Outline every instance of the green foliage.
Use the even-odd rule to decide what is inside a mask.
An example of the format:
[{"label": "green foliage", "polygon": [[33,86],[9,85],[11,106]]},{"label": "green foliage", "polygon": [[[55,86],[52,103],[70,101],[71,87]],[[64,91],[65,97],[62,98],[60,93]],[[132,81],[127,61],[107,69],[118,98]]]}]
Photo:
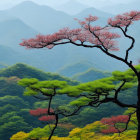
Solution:
[{"label": "green foliage", "polygon": [[92,100],[88,98],[84,97],[82,97],[78,99],[71,102],[70,101],[70,105],[75,106],[81,107],[79,106],[85,106],[89,104],[89,102],[93,101]]},{"label": "green foliage", "polygon": [[[29,134],[28,138],[35,138],[48,137],[51,131],[51,128],[50,130],[49,125],[48,125],[43,128],[34,128]],[[51,125],[50,127],[52,127]]]},{"label": "green foliage", "polygon": [[10,104],[14,106],[21,107],[25,107],[23,108],[29,107],[28,104],[29,103],[24,101],[24,100],[17,96],[12,96],[8,95],[6,96],[0,97],[0,106]]},{"label": "green foliage", "polygon": [[23,79],[19,81],[18,82],[19,85],[24,86],[28,86],[34,84],[35,84],[39,81],[35,78],[30,78],[32,79],[26,78]]},{"label": "green foliage", "polygon": [[6,140],[9,140],[9,137],[19,131],[22,130],[26,132],[26,131],[30,131],[31,130],[31,126],[30,126],[24,121],[23,117],[19,116],[18,117],[18,112],[14,111],[15,112],[10,112],[3,114],[0,118],[0,126],[1,124],[0,131],[0,139],[4,139],[3,138]]},{"label": "green foliage", "polygon": [[[137,82],[137,78],[134,72],[130,69],[127,70],[123,72],[119,71],[115,71],[111,74],[114,76],[115,80],[119,81],[126,80],[128,82],[134,83]],[[140,65],[138,65],[136,66],[135,67],[139,72],[140,70]]]},{"label": "green foliage", "polygon": [[68,87],[64,87],[64,88],[59,90],[58,93],[58,94],[63,95],[61,94],[65,94],[71,97],[75,97],[79,95],[81,94],[79,93],[83,92],[76,87],[78,86],[66,86]]},{"label": "green foliage", "polygon": [[4,137],[4,140],[9,140],[10,136],[11,136],[16,133],[22,130],[26,132],[29,131],[30,131],[31,127],[29,126],[28,125],[28,124],[24,122],[20,119],[19,120],[11,122],[7,122],[2,125],[1,124],[0,131],[0,139],[2,140]]},{"label": "green foliage", "polygon": [[21,98],[24,89],[20,86],[18,84],[17,86],[17,81],[10,81],[9,78],[5,77],[0,77],[0,97],[3,96],[7,95],[20,96]]},{"label": "green foliage", "polygon": [[18,82],[19,84],[26,87],[26,89],[24,93],[24,95],[36,95],[40,93],[40,92],[44,95],[49,96],[54,94],[54,88],[55,90],[64,89],[62,88],[67,87],[67,82],[65,81],[60,81],[56,80],[50,81],[38,81],[38,80],[34,78],[35,79],[23,79]]},{"label": "green foliage", "polygon": [[[52,103],[54,107],[59,107],[66,110],[71,111],[71,107],[86,106],[92,101],[90,97],[95,94],[95,93],[104,97],[108,91],[112,97],[113,95],[113,89],[118,87],[122,84],[117,80],[124,80],[124,75],[122,77],[116,74],[112,74],[114,76],[90,82],[72,86],[69,82],[62,81],[58,81],[58,79],[46,81],[40,81],[36,79],[36,77],[30,79],[26,78],[19,81],[19,77],[0,78],[0,83],[4,86],[0,90],[3,95],[7,93],[14,95],[19,95],[19,97],[10,96],[0,97],[1,105],[0,111],[4,112],[3,113],[0,119],[2,120],[0,123],[4,122],[8,119],[8,123],[22,121],[24,128],[19,127],[18,131],[23,131],[23,129],[28,129],[29,131],[34,127],[40,127],[44,125],[39,123],[36,118],[29,115],[29,108],[46,107],[49,103],[46,101],[39,101],[33,104],[34,100],[29,97],[22,97],[21,94],[24,89],[17,85],[17,81],[21,85],[26,87],[25,95],[35,95],[42,92],[47,96],[53,95],[52,89],[55,88],[57,89],[57,93]],[[69,118],[64,118],[60,117],[60,122],[63,123],[63,122],[68,123],[70,122],[80,127],[92,122],[100,119],[103,117],[108,117],[112,115],[116,115],[121,114],[124,110],[111,103],[107,104],[102,104],[98,109],[92,108],[83,108],[78,116],[74,116]],[[132,87],[137,84],[137,82],[134,75],[132,83],[127,82],[125,86],[119,95],[119,100],[130,104],[136,102],[136,87]],[[128,82],[132,78],[133,74],[128,69],[128,74],[125,78]],[[135,126],[134,124],[128,127],[129,130],[135,130]],[[3,137],[6,135],[6,129],[2,129]],[[99,133],[99,127],[95,127],[94,131]],[[85,135],[94,136],[88,132],[82,134]],[[60,132],[62,133],[62,128],[58,131],[56,131],[56,135]],[[82,95],[88,95],[88,97],[79,97]],[[11,84],[11,88],[7,87]],[[10,134],[9,132],[7,136],[8,138]],[[13,128],[13,131],[12,133],[16,131]],[[133,119],[135,122],[135,115]],[[64,133],[67,134],[68,130]],[[8,111],[9,108],[12,111]],[[42,133],[43,136],[43,132]]]}]

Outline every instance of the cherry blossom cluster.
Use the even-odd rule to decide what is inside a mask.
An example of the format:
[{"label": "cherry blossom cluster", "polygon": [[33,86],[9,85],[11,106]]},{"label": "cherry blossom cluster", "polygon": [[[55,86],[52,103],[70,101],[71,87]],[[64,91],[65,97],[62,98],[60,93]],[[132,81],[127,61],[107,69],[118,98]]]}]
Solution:
[{"label": "cherry blossom cluster", "polygon": [[[81,28],[75,29],[64,28],[53,34],[45,35],[38,35],[34,38],[33,38],[26,40],[24,39],[22,43],[20,43],[21,46],[25,46],[27,48],[42,48],[47,47],[48,49],[52,49],[54,46],[63,44],[72,43],[76,45],[77,45],[77,42],[80,42],[80,45],[85,47],[84,44],[84,43],[88,44],[89,47],[98,46],[105,48],[107,50],[117,51],[120,49],[117,47],[117,43],[116,39],[121,37],[120,36],[120,35],[116,33],[110,32],[110,28],[115,27],[120,27],[129,26],[134,21],[140,20],[140,12],[136,11],[130,11],[132,12],[121,14],[123,15],[117,15],[116,17],[112,18],[109,19],[108,22],[109,25],[104,27],[97,26],[93,26],[92,27],[91,22],[95,22],[98,18],[99,17],[89,15],[89,17],[85,18],[84,22],[77,19],[76,19],[79,23],[81,26]],[[113,27],[109,27],[110,24]]]},{"label": "cherry blossom cluster", "polygon": [[108,24],[112,26],[113,27],[119,26],[120,27],[128,26],[134,22],[132,21],[136,21],[140,20],[140,11],[130,11],[132,12],[121,14],[123,15],[117,15],[117,16],[113,18],[109,18],[108,20]]}]

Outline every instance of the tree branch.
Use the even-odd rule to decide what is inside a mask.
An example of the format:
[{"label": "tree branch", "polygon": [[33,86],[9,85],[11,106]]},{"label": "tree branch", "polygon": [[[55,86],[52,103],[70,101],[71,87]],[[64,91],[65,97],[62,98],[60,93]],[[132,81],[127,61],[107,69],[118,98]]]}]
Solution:
[{"label": "tree branch", "polygon": [[117,100],[118,99],[118,95],[121,90],[125,84],[126,82],[126,80],[123,80],[122,84],[120,86],[116,91],[115,89],[115,99]]},{"label": "tree branch", "polygon": [[133,48],[135,43],[135,39],[131,36],[127,34],[128,28],[130,24],[128,24],[125,29],[124,31],[123,28],[119,26],[115,26],[115,27],[120,29],[126,38],[131,39],[132,42],[130,46],[126,51],[125,61],[126,60],[127,62],[128,59],[129,51]]}]

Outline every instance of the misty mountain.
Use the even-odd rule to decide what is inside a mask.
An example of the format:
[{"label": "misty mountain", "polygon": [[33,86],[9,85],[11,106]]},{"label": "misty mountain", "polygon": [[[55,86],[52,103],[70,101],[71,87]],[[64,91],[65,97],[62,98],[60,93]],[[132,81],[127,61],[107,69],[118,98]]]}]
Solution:
[{"label": "misty mountain", "polygon": [[[51,50],[47,50],[46,48],[42,49],[40,49],[26,50],[25,48],[18,45],[21,41],[21,39],[25,38],[29,38],[35,36],[39,32],[35,30],[34,26],[41,28],[45,32],[45,28],[49,28],[48,29],[51,33],[57,29],[55,28],[61,28],[59,25],[61,24],[62,27],[69,26],[73,28],[77,28],[78,26],[77,22],[73,20],[72,21],[72,17],[62,12],[60,12],[46,6],[42,6],[35,4],[31,2],[24,2],[9,10],[4,11],[17,17],[16,18],[16,19],[5,20],[5,21],[0,22],[0,44],[2,44],[11,48],[14,50],[13,54],[13,56],[19,54],[17,55],[21,56],[9,63],[12,64],[19,62],[26,63],[46,71],[57,71],[61,68],[69,64],[73,64],[79,62],[87,61],[92,62],[95,66],[93,67],[95,67],[102,70],[108,70],[110,71],[118,69],[121,70],[124,68],[124,64],[123,66],[122,63],[115,61],[117,60],[112,59],[101,52],[99,50],[73,46],[68,44],[55,47]],[[95,23],[99,24],[107,23],[105,23],[104,20],[107,20],[105,16],[109,16],[110,15],[103,12],[103,17],[100,18],[98,22]],[[48,16],[49,22],[54,22],[55,19],[55,23],[51,24],[46,24],[40,20],[44,17],[42,16]],[[51,21],[51,16],[52,17],[58,16],[58,20],[60,15],[62,15],[60,19],[66,17],[67,20],[60,20],[60,22],[57,21],[57,18],[52,19],[54,21]],[[135,35],[139,36],[139,25],[138,23],[134,30],[136,31]],[[129,43],[129,42],[125,40],[121,40],[121,45],[119,46],[125,46],[125,44]],[[137,56],[139,55],[138,51],[135,51],[132,56]],[[93,11],[97,9],[90,9],[90,8],[86,11],[91,11],[93,13],[97,13]],[[82,17],[84,13],[80,12],[82,13],[77,15],[77,16]],[[2,57],[0,57],[1,61],[0,62],[4,61]],[[51,11],[49,12],[44,14],[45,11]],[[101,17],[102,14],[97,15]],[[30,22],[30,27],[29,25],[27,22]],[[47,22],[46,18],[43,19]],[[88,15],[91,12],[87,12]],[[42,24],[42,22],[44,26],[43,28]],[[70,22],[68,22],[69,19]],[[24,14],[25,11],[25,16]],[[96,12],[99,13],[101,12]]]},{"label": "misty mountain", "polygon": [[89,15],[98,16],[96,17],[105,18],[111,17],[114,15],[106,12],[104,12],[99,10],[92,7],[88,8],[87,8],[82,11],[74,16],[78,18],[83,18],[88,16]]},{"label": "misty mountain", "polygon": [[0,23],[2,21],[15,19],[17,18],[10,15],[4,11],[0,11]]},{"label": "misty mountain", "polygon": [[113,15],[109,13],[101,11],[97,9],[91,7],[86,9],[85,9],[79,13],[73,16],[75,18],[77,18],[81,20],[85,20],[83,19],[89,16],[89,15],[96,16],[99,18],[96,22],[92,23],[95,25],[105,26],[103,25],[107,24],[107,19],[111,17],[113,17]]},{"label": "misty mountain", "polygon": [[81,3],[76,0],[69,0],[69,1],[65,3],[60,6],[56,7],[57,9],[71,15],[74,15],[79,13],[85,9],[89,7],[90,6],[85,5]]},{"label": "misty mountain", "polygon": [[12,64],[12,62],[16,62],[20,59],[19,58],[21,59],[22,57],[21,53],[19,56],[19,53],[18,53],[11,48],[7,46],[0,45],[0,68],[3,68],[4,65],[4,67],[8,64]]},{"label": "misty mountain", "polygon": [[72,79],[82,82],[88,82],[96,80],[107,77],[111,76],[111,73],[102,71],[100,70],[98,70],[94,68],[91,68],[86,71],[81,73],[79,73],[77,74],[72,77]]},{"label": "misty mountain", "polygon": [[10,19],[12,20],[7,20],[0,22],[0,44],[9,45],[7,46],[15,47],[12,45],[16,45],[20,43],[23,38],[27,38],[31,37],[36,34],[38,33],[33,29],[22,22],[21,20],[17,19]]},{"label": "misty mountain", "polygon": [[78,73],[84,72],[90,68],[91,68],[96,65],[88,61],[82,61],[77,63],[71,64],[66,65],[58,70],[58,74],[59,72],[60,74],[68,77],[72,77],[74,75]]},{"label": "misty mountain", "polygon": [[26,1],[6,11],[8,13],[20,19],[28,25],[35,29],[36,30],[41,33],[53,33],[51,32],[56,31],[61,28],[65,26],[65,23],[67,23],[71,21],[72,20],[71,16],[70,16],[63,12],[55,10],[47,6],[38,5],[30,1]]},{"label": "misty mountain", "polygon": [[102,7],[102,10],[110,13],[117,14],[121,14],[125,12],[128,12],[132,10],[140,10],[140,1],[138,0],[132,0],[134,1],[126,4],[119,4],[115,5],[107,6]]}]

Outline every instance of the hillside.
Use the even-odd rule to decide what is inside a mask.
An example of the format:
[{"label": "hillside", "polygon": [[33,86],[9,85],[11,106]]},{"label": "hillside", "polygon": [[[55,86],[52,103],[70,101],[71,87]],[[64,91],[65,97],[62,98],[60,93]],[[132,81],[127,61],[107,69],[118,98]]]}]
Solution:
[{"label": "hillside", "polygon": [[80,73],[77,74],[72,77],[73,80],[76,80],[82,82],[87,82],[92,81],[106,77],[112,76],[111,75],[111,73],[107,72],[105,72],[92,68],[88,69],[87,71]]},{"label": "hillside", "polygon": [[15,76],[21,79],[22,78],[36,78],[40,80],[55,80],[66,81],[70,84],[78,84],[78,82],[70,80],[69,78],[63,77],[57,74],[47,73],[49,72],[44,72],[33,67],[27,65],[25,64],[19,63],[12,66],[7,67],[9,68],[5,68],[1,70],[0,71],[0,76],[3,77],[10,77]]},{"label": "hillside", "polygon": [[72,77],[74,75],[85,71],[94,66],[96,66],[94,64],[87,61],[82,61],[77,63],[71,64],[66,65],[58,70],[58,74],[59,72],[60,74],[68,77]]},{"label": "hillside", "polygon": [[[41,101],[32,97],[27,96],[23,96],[24,88],[18,85],[17,82],[22,78],[37,78],[41,80],[55,80],[53,79],[68,81],[69,84],[73,85],[78,84],[78,82],[72,81],[69,79],[61,76],[57,74],[47,73],[27,65],[23,64],[20,63],[0,70],[0,97],[1,105],[0,110],[1,114],[0,121],[1,126],[0,130],[1,136],[0,134],[0,139],[2,139],[9,140],[9,136],[10,137],[14,134],[20,131],[24,131],[28,132],[32,130],[33,128],[40,127],[42,128],[45,125],[38,121],[36,117],[32,117],[29,113],[29,109],[37,108],[39,107],[46,108],[47,104],[48,104],[47,101]],[[104,117],[108,117],[112,115],[116,115],[120,114],[124,112],[125,108],[121,108],[115,105],[115,104],[109,103],[111,104],[104,104],[97,108],[90,108],[92,107],[84,108],[82,109],[79,115],[67,118],[61,118],[60,122],[63,123],[69,124],[69,122],[72,126],[79,127],[83,127],[88,124],[93,122],[99,120]],[[136,100],[136,87],[133,88],[128,90],[121,93],[120,92],[119,100],[120,100],[126,103],[134,103]],[[57,96],[53,103],[54,106],[63,105],[61,104],[66,104],[73,99],[71,99],[64,95],[60,96]],[[55,132],[60,136],[67,136],[70,129],[64,131],[64,129],[62,129]],[[8,131],[9,126],[13,130],[9,131]],[[17,128],[18,124],[20,127]]]}]

